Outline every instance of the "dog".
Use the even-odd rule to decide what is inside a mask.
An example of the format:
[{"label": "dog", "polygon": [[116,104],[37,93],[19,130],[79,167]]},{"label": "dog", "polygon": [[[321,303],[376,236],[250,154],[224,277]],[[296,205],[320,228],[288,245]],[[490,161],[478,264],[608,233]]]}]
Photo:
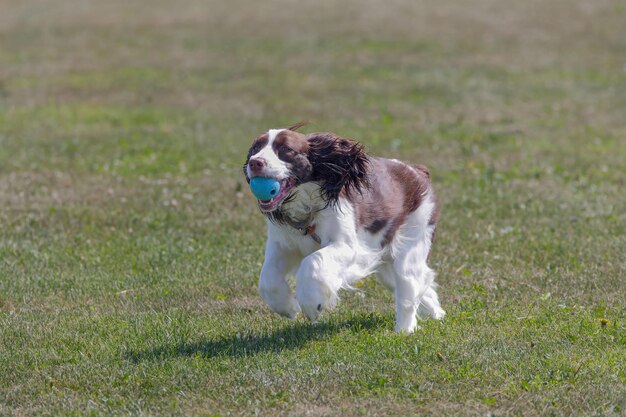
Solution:
[{"label": "dog", "polygon": [[[276,179],[281,189],[270,200],[258,200],[258,205],[267,222],[267,237],[264,263],[260,272],[259,290],[262,297],[272,310],[288,318],[295,318],[301,311],[314,323],[322,312],[337,305],[339,289],[350,289],[359,280],[375,272],[384,285],[394,291],[396,310],[395,332],[412,333],[417,327],[417,319],[429,316],[441,320],[445,315],[436,292],[435,273],[427,264],[439,212],[439,206],[432,187],[428,169],[421,165],[412,166],[397,160],[369,156],[360,143],[331,133],[302,134],[296,130],[308,123],[302,122],[286,128],[269,130],[256,138],[250,148],[243,168],[247,182],[256,176]],[[295,274],[296,281],[295,295],[286,279]]]}]

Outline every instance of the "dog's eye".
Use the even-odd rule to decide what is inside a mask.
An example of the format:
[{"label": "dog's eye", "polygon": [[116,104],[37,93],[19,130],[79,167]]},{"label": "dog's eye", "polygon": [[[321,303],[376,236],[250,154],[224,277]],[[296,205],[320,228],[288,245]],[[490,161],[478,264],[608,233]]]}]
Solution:
[{"label": "dog's eye", "polygon": [[283,153],[294,152],[292,151],[294,150],[287,146],[282,146],[281,148],[280,146],[279,152]]}]

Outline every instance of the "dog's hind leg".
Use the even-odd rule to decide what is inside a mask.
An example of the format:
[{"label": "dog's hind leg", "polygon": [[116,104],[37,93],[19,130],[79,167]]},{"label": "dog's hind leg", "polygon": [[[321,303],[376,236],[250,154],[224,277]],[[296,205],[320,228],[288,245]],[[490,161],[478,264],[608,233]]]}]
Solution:
[{"label": "dog's hind leg", "polygon": [[387,268],[387,273],[393,272],[395,276],[396,322],[395,331],[412,333],[417,328],[417,314],[419,308],[435,318],[441,318],[445,314],[439,304],[434,282],[435,272],[427,266],[428,255],[430,251],[432,237],[434,230],[434,225],[428,224],[426,216],[418,210],[411,216],[404,229],[400,231],[397,240],[393,243],[392,254],[393,259],[392,268]]},{"label": "dog's hind leg", "polygon": [[[392,268],[395,276],[395,280],[396,322],[395,331],[400,332],[412,333],[417,327],[417,317],[418,309],[421,305],[426,295],[430,295],[431,287],[435,276],[434,271],[427,266],[425,262],[416,262],[415,253],[409,253],[404,256],[402,256],[395,260]],[[427,305],[431,305],[430,297]]]},{"label": "dog's hind leg", "polygon": [[[424,293],[419,304],[417,314],[419,318],[425,319],[429,317],[436,319],[442,319],[445,315],[445,311],[441,308],[436,290],[435,291],[437,285],[433,282],[429,288]],[[397,275],[391,264],[386,263],[378,267],[377,274],[381,283],[387,288],[395,292],[397,277]]]},{"label": "dog's hind leg", "polygon": [[[436,319],[442,319],[445,315],[445,311],[441,308],[436,290],[436,284],[433,282],[429,288],[425,292],[419,304],[417,313],[420,318],[425,319],[429,317]],[[390,290],[395,291],[396,283],[396,274],[391,264],[385,263],[378,268],[377,274],[381,283]]]}]

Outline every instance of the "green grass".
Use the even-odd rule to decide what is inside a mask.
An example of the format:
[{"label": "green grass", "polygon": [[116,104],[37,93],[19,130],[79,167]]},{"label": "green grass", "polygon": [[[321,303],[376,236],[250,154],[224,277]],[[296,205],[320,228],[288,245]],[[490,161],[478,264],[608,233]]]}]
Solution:
[{"label": "green grass", "polygon": [[[624,198],[626,145],[625,7],[614,1],[411,1],[282,2],[119,1],[99,2],[27,0],[0,4],[0,415],[420,415],[624,415],[626,411],[626,202]],[[264,223],[242,177],[241,164],[251,140],[263,130],[311,119],[309,130],[327,130],[360,140],[371,153],[428,164],[443,207],[432,259],[447,317],[441,322],[425,321],[413,336],[394,334],[393,296],[370,278],[355,293],[344,293],[340,306],[313,326],[302,318],[290,322],[273,314],[263,304],[255,287],[263,256]]]}]

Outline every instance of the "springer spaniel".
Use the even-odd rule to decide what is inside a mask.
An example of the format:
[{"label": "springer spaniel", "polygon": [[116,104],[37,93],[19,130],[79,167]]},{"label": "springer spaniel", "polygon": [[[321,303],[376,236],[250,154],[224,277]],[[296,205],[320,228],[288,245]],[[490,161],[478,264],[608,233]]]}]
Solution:
[{"label": "springer spaniel", "polygon": [[[430,181],[429,171],[423,165],[411,166],[400,161],[368,156],[361,144],[330,133],[301,134],[295,130],[307,123],[303,122],[284,129],[272,129],[256,138],[249,151],[244,169],[247,181],[256,176],[276,179],[281,188],[271,200],[258,201],[259,208],[266,217],[268,229],[264,263],[260,275],[259,288],[261,296],[272,309],[283,316],[294,318],[301,311],[314,323],[321,312],[335,305],[338,299],[338,291],[375,272],[386,287],[394,290],[396,306],[396,331],[411,333],[417,328],[417,315],[442,319],[445,314],[439,303],[433,271],[427,264],[438,215],[438,206]],[[286,278],[294,273],[296,278],[295,297]]]}]

